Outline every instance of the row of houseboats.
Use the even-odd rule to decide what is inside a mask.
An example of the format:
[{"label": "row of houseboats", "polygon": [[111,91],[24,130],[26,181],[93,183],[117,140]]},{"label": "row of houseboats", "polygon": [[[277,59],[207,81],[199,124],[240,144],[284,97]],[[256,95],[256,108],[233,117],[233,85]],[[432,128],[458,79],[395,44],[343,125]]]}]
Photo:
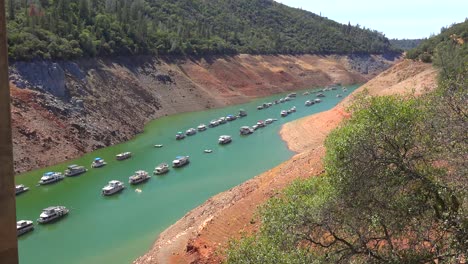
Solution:
[{"label": "row of houseboats", "polygon": [[[247,112],[241,108],[237,115],[229,115],[210,121],[209,125],[201,124],[196,128],[189,128],[185,133],[179,131],[176,135],[176,139],[179,140],[197,133],[222,124],[247,116]],[[88,171],[85,167],[73,164],[67,167],[64,173],[58,172],[47,172],[43,174],[38,184],[45,185],[57,182],[63,180],[65,176],[70,177],[79,175]],[[36,223],[43,224],[50,223],[60,219],[68,214],[70,210],[64,206],[51,206],[42,210]],[[105,196],[109,196],[120,192],[125,189],[125,185],[122,181],[112,180],[101,189],[101,194]],[[278,119],[269,118],[264,121],[262,119],[252,126],[242,126],[239,131],[241,135],[247,135],[251,134],[256,130],[276,121]],[[148,181],[151,177],[147,171],[141,170],[137,170],[133,175],[129,177],[128,184],[135,185]],[[33,221],[27,220],[21,220],[17,222],[17,235],[19,236],[34,230],[34,225]],[[269,103],[265,103],[257,107],[258,110],[264,109],[276,104],[284,103],[293,99],[296,97],[296,93],[291,93],[284,97]],[[180,168],[190,163],[189,156],[177,156],[172,163],[172,168]],[[168,173],[170,169],[169,163],[160,163],[153,171],[153,175],[162,175]],[[99,168],[108,164],[104,159],[98,157],[93,160],[91,164],[91,168]],[[232,137],[229,135],[221,135],[218,139],[218,144],[223,145],[228,144],[232,142]],[[132,152],[124,152],[116,155],[116,160],[122,161],[128,159],[132,156]],[[29,188],[21,184],[16,186],[16,195],[20,194],[29,190]],[[291,108],[280,112],[281,117],[285,117],[292,113],[296,112],[296,107]],[[321,102],[320,98],[305,101],[305,106],[309,106]],[[316,97],[326,97],[322,92],[332,88],[326,88],[318,93]],[[211,153],[213,150],[205,150],[206,153]],[[160,149],[163,145],[154,145]],[[309,91],[303,94],[308,95]]]}]

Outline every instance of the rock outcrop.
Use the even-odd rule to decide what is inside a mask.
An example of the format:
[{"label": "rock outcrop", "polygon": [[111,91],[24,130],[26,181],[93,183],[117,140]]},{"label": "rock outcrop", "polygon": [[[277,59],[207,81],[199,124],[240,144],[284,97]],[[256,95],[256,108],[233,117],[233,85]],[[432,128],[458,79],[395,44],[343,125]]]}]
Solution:
[{"label": "rock outcrop", "polygon": [[12,96],[12,108],[15,169],[16,173],[22,172],[64,161],[99,148],[125,141],[142,131],[148,121],[163,116],[183,112],[200,110],[246,102],[253,98],[304,88],[340,83],[345,84],[364,83],[392,64],[394,59],[381,56],[326,56],[304,55],[299,56],[267,55],[261,56],[245,55],[195,58],[157,58],[146,56],[122,57],[110,59],[83,59],[76,61],[57,61],[15,62],[11,64],[10,77]]}]

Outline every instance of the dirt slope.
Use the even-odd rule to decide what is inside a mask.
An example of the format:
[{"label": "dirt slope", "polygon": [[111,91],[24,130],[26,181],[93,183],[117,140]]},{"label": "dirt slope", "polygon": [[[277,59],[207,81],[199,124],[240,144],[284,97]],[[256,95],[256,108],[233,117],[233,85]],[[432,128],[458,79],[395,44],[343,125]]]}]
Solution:
[{"label": "dirt slope", "polygon": [[[344,110],[352,101],[352,95],[336,107],[328,111],[300,119],[284,125],[280,133],[290,149],[298,153],[289,160],[274,168],[232,189],[212,197],[202,205],[188,213],[176,223],[161,234],[149,252],[136,260],[134,264],[165,263],[220,263],[224,257],[222,253],[229,238],[238,238],[243,233],[255,232],[258,228],[259,224],[254,215],[259,205],[263,204],[267,199],[275,195],[295,179],[320,175],[323,171],[323,165],[321,160],[325,153],[323,143],[329,132],[338,126],[341,121],[350,115]],[[431,65],[408,61],[402,61],[358,89],[355,93],[366,90],[372,95],[402,94],[414,90],[421,92],[435,88],[436,72]]]},{"label": "dirt slope", "polygon": [[77,61],[64,61],[56,62],[44,61],[12,63],[10,73],[12,100],[13,131],[15,170],[18,173],[68,160],[93,150],[125,141],[142,131],[144,126],[148,121],[163,116],[183,112],[207,109],[245,102],[253,98],[296,89],[340,83],[345,84],[363,83],[394,63],[381,56],[263,56],[239,55],[235,56],[192,58],[155,58],[142,56],[105,59],[84,59]]}]

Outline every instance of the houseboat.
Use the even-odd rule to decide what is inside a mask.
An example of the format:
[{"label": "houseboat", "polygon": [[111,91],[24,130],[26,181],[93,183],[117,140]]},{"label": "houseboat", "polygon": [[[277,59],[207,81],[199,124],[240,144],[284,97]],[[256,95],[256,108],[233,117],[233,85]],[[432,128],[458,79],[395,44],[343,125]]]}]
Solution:
[{"label": "houseboat", "polygon": [[66,170],[65,171],[65,176],[69,177],[74,176],[76,176],[86,172],[87,170],[84,166],[80,166],[80,165],[73,164],[73,165],[68,166]]},{"label": "houseboat", "polygon": [[153,172],[156,175],[161,175],[167,173],[169,170],[169,165],[166,163],[162,163],[158,165]]},{"label": "houseboat", "polygon": [[104,159],[97,157],[99,158],[95,158],[91,165],[92,168],[97,168],[102,167],[108,164],[104,161]]},{"label": "houseboat", "polygon": [[181,140],[185,138],[185,134],[183,132],[179,131],[176,135],[176,140]]},{"label": "houseboat", "polygon": [[175,160],[173,160],[173,167],[175,168],[182,167],[186,165],[190,162],[189,160],[189,156],[177,156]]},{"label": "houseboat", "polygon": [[248,135],[253,133],[254,131],[254,129],[249,127],[250,126],[242,126],[240,129],[240,135]]},{"label": "houseboat", "polygon": [[18,195],[25,192],[29,190],[29,188],[22,184],[18,185],[16,185],[15,188],[15,195]]},{"label": "houseboat", "polygon": [[199,132],[207,130],[207,126],[204,124],[200,124],[197,128],[197,129]]},{"label": "houseboat", "polygon": [[150,175],[147,174],[149,173],[143,170],[139,170],[135,172],[135,174],[129,177],[129,183],[134,185],[137,184],[141,183],[150,179]]},{"label": "houseboat", "polygon": [[232,137],[228,135],[223,135],[219,137],[218,142],[218,143],[223,145],[232,142]]},{"label": "houseboat", "polygon": [[186,130],[185,134],[188,136],[191,136],[196,134],[197,132],[195,128],[191,128],[187,130]]},{"label": "houseboat", "polygon": [[63,180],[64,178],[63,174],[59,172],[48,172],[44,173],[39,182],[40,185],[44,185],[54,183]]},{"label": "houseboat", "polygon": [[17,236],[20,236],[33,230],[34,230],[34,228],[33,221],[25,220],[19,220],[21,221],[17,221],[16,227],[17,229]]},{"label": "houseboat", "polygon": [[132,153],[130,152],[125,152],[123,153],[117,154],[116,156],[116,160],[122,160],[129,159],[132,155]]},{"label": "houseboat", "polygon": [[108,184],[102,188],[102,195],[107,196],[108,196],[112,195],[121,191],[125,188],[124,184],[120,181],[116,180],[113,180],[108,182]]},{"label": "houseboat", "polygon": [[37,220],[38,223],[43,224],[49,223],[53,221],[61,218],[65,216],[69,213],[69,209],[68,209],[64,206],[52,206],[44,209]]}]

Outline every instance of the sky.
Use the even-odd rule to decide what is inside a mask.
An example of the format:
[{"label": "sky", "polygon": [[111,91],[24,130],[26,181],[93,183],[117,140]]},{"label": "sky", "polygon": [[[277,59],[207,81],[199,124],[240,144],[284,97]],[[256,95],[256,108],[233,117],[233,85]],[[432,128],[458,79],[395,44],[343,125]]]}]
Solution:
[{"label": "sky", "polygon": [[353,25],[359,24],[361,26],[384,33],[387,38],[410,39],[425,38],[431,35],[440,33],[440,29],[455,23],[463,22],[468,16],[468,0],[393,0],[389,1],[367,0],[350,0],[346,1],[332,0],[324,0],[320,1],[308,0],[274,0],[292,7],[301,8],[323,16],[335,21],[346,24],[349,22]]}]

